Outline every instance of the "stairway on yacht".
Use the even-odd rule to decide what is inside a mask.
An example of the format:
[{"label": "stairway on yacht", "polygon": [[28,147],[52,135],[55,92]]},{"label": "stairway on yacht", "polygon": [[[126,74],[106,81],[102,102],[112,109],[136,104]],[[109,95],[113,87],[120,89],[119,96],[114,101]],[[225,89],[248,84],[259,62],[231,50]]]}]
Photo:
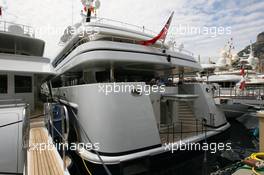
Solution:
[{"label": "stairway on yacht", "polygon": [[203,126],[202,121],[196,118],[194,113],[190,105],[188,102],[182,101],[178,103],[178,116],[177,121],[171,124],[166,125],[166,124],[159,128],[160,130],[160,135],[162,143],[174,142],[177,141],[190,137],[200,134],[203,132]]},{"label": "stairway on yacht", "polygon": [[193,112],[191,108],[188,104],[187,102],[179,102],[178,105],[178,110],[179,108],[178,113],[179,119],[180,121],[191,120],[191,121],[196,119]]},{"label": "stairway on yacht", "polygon": [[[188,102],[183,102],[183,101],[178,103],[178,117],[180,125],[182,125],[182,132],[184,132],[186,136],[191,136],[197,132],[201,132],[203,129],[201,122],[196,117],[191,107],[191,104],[188,104]],[[193,132],[195,133],[192,133]]]}]

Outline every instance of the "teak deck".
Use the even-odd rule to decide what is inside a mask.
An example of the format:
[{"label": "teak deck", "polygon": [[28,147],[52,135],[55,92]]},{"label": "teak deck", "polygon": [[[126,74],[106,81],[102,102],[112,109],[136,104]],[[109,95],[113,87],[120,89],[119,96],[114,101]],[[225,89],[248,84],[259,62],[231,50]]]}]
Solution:
[{"label": "teak deck", "polygon": [[27,160],[28,162],[27,167],[28,175],[64,175],[64,173],[62,161],[56,149],[50,139],[46,128],[39,126],[40,127],[35,127],[30,129],[29,144],[29,148],[27,152]]}]

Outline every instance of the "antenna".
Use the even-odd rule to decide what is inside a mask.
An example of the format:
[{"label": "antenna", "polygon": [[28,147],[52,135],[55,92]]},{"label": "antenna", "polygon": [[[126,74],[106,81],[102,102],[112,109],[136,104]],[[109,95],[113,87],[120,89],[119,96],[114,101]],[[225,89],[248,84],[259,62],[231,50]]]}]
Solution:
[{"label": "antenna", "polygon": [[72,12],[71,16],[72,24],[73,26],[73,13],[74,7],[73,0],[71,2]]},{"label": "antenna", "polygon": [[7,4],[5,0],[1,1],[4,3],[1,4],[0,2],[0,17],[2,17],[4,13],[5,10],[6,12],[7,8]]},{"label": "antenna", "polygon": [[86,22],[90,22],[91,21],[91,17],[92,13],[95,13],[96,15],[96,10],[99,9],[101,4],[99,0],[81,0],[82,5],[83,3],[84,8],[84,12],[87,12],[86,21]]}]

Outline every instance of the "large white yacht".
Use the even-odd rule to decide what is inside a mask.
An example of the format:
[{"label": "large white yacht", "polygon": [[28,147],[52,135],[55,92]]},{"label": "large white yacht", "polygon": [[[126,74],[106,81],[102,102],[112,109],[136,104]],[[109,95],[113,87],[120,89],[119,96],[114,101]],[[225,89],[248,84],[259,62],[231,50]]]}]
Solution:
[{"label": "large white yacht", "polygon": [[[184,73],[195,73],[202,68],[190,53],[183,51],[179,52],[173,51],[159,39],[155,44],[147,46],[142,43],[156,37],[144,28],[116,21],[99,18],[94,18],[89,22],[84,22],[68,28],[72,29],[75,27],[77,32],[71,35],[65,32],[60,41],[64,45],[61,51],[52,62],[53,67],[57,74],[55,78],[49,80],[52,87],[52,94],[55,101],[67,106],[70,118],[70,131],[69,142],[88,143],[96,144],[97,149],[88,150],[83,147],[79,148],[77,152],[78,157],[83,161],[86,169],[90,167],[92,174],[103,174],[101,167],[105,168],[106,172],[115,174],[134,174],[157,171],[155,165],[170,161],[177,154],[172,154],[170,150],[166,149],[166,144],[172,143],[176,147],[181,143],[202,142],[208,138],[214,138],[228,129],[230,125],[226,120],[223,112],[218,109],[213,100],[210,85],[198,83],[186,83],[181,81],[177,84],[172,83],[173,77],[179,75],[182,81]],[[153,87],[159,89],[154,92]]]},{"label": "large white yacht", "polygon": [[11,22],[3,21],[1,19],[0,24],[0,136],[1,140],[0,151],[0,174],[22,174],[23,172],[25,161],[25,147],[24,143],[26,134],[25,129],[25,124],[26,118],[30,115],[42,113],[42,104],[40,98],[40,86],[43,80],[48,76],[54,74],[51,64],[49,59],[42,57],[44,50],[44,41],[34,38],[34,31],[31,27]]}]

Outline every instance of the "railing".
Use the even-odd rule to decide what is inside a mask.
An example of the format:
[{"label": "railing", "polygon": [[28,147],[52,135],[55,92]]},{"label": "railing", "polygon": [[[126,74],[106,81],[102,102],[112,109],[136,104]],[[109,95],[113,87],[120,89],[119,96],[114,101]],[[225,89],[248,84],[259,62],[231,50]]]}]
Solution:
[{"label": "railing", "polygon": [[205,125],[206,125],[205,121],[201,119],[181,119],[180,121],[167,124],[158,124],[158,127],[160,136],[162,143],[172,143],[177,141],[182,140],[185,138],[193,136],[196,136],[203,133],[205,129]]},{"label": "railing", "polygon": [[29,26],[21,24],[14,23],[12,22],[4,21],[0,20],[0,31],[5,32],[13,32],[11,31],[10,31],[10,27],[12,26],[16,26],[20,27],[23,31],[23,34],[26,35],[33,37],[35,37],[35,32],[33,28]]},{"label": "railing", "polygon": [[85,37],[81,39],[76,43],[72,46],[71,47],[70,49],[61,56],[60,57],[58,60],[56,60],[54,64],[52,65],[55,66],[55,67],[63,61],[75,48],[89,41],[90,39],[89,37]]},{"label": "railing", "polygon": [[27,110],[25,108],[24,117],[23,115],[22,130],[22,143],[24,151],[24,156],[25,164],[24,162],[25,166],[24,164],[25,170],[25,174],[27,175],[28,173],[28,160],[27,151],[29,148],[29,141],[30,125],[30,119],[27,114],[28,114],[30,113],[25,111]]},{"label": "railing", "polygon": [[177,52],[186,54],[192,56],[194,56],[194,52],[193,54],[192,52],[182,48],[179,46],[180,47],[176,47],[172,46],[174,47],[169,47],[172,51],[176,51]]},{"label": "railing", "polygon": [[[120,21],[104,18],[99,18],[91,17],[91,20],[95,20],[90,22],[102,24],[110,24],[112,25],[116,23],[120,25],[114,25],[117,26],[125,27],[128,29],[134,29],[137,31],[144,32],[144,33],[148,32],[148,34],[155,36],[157,35],[157,33],[151,30],[145,29],[144,25],[143,27],[131,24],[125,23]],[[82,38],[71,46],[63,55],[59,56],[60,58],[52,65],[55,66],[55,67],[65,59],[76,47],[92,40],[93,40],[94,33],[91,33],[89,36],[85,37]],[[106,39],[107,37],[108,41],[113,41],[124,40],[120,42],[129,41],[126,43],[131,43],[136,44],[140,41],[139,40],[127,37],[105,35],[104,37],[103,35],[101,40],[104,40],[105,37]],[[172,50],[177,51],[184,54],[192,56],[194,56],[195,55],[191,52],[187,50],[181,48],[177,48],[175,46]],[[58,44],[63,45],[68,41],[69,41],[72,36],[70,38],[65,41],[62,41]],[[80,27],[85,27],[86,24],[89,24],[85,22],[84,24],[76,28],[76,30],[77,32]],[[160,48],[160,49],[164,49],[163,47],[165,46],[161,45]],[[101,38],[97,39],[100,40],[100,39]]]},{"label": "railing", "polygon": [[[53,141],[54,139],[54,131],[59,135],[62,140],[63,146],[62,150],[62,154],[63,166],[65,172],[67,167],[66,162],[66,151],[65,147],[67,144],[69,132],[69,116],[68,112],[67,107],[63,105],[59,105],[60,109],[60,113],[61,119],[60,117],[61,125],[61,132],[55,127],[54,123],[53,108],[52,110],[53,105],[50,103],[48,103],[45,110],[45,123],[47,124],[48,130],[49,131],[51,131],[51,136]],[[66,128],[66,132],[65,130]]]},{"label": "railing", "polygon": [[[91,17],[91,21],[95,23],[103,24],[107,24],[121,27],[134,30],[136,31],[143,32],[150,35],[156,36],[158,33],[152,30],[148,29],[147,30],[144,26],[140,26],[123,22],[122,21],[114,20],[106,18],[103,18]],[[180,47],[180,46],[178,47],[172,47],[173,52],[174,51],[177,51],[181,53],[187,54],[188,55],[193,56],[195,55],[191,52],[187,50]]]},{"label": "railing", "polygon": [[146,29],[145,26],[140,26],[132,24],[126,23],[121,21],[105,18],[91,17],[91,22],[102,24],[107,24],[121,27],[130,29],[135,30],[141,32],[147,33],[153,35],[157,35],[157,32],[156,32],[152,30]]},{"label": "railing", "polygon": [[[44,117],[44,122],[47,127],[48,127],[48,131],[51,129],[56,131],[58,135],[62,138],[63,144],[62,154],[63,166],[64,172],[66,172],[67,165],[66,164],[66,150],[64,146],[67,145],[68,136],[69,130],[69,117],[67,108],[63,105],[59,106],[61,107],[61,115],[65,117],[61,119],[61,131],[63,132],[59,132],[56,128],[53,123],[53,115],[52,104],[48,102],[46,106],[44,106],[44,114],[41,114],[36,116],[30,117],[28,117],[25,115],[30,113],[28,112],[24,111],[23,124],[23,149],[25,150],[29,150],[30,148],[29,140],[30,130],[30,125],[31,119],[39,118],[40,117]],[[25,171],[25,173],[23,174],[27,175],[28,173],[28,160],[27,151],[25,151],[24,157],[25,163],[25,167],[24,165]],[[54,138],[54,132],[52,132],[52,141]],[[66,128],[66,133],[65,131],[65,128]],[[66,125],[66,127],[65,127],[65,123]]]},{"label": "railing", "polygon": [[240,98],[246,99],[259,100],[263,98],[264,96],[264,87],[259,87],[255,88],[246,88],[245,90],[241,91],[240,89],[236,88],[217,88],[217,89],[213,91],[213,95],[215,98],[220,97],[227,97],[239,99]]},{"label": "railing", "polygon": [[0,108],[15,107],[23,105],[27,106],[28,104],[27,105],[24,99],[0,99]]},{"label": "railing", "polygon": [[29,106],[27,106],[27,107],[23,112],[22,130],[22,146],[24,150],[24,171],[25,173],[23,174],[27,175],[28,173],[28,159],[27,152],[30,148],[29,140],[30,136],[30,123],[32,119],[34,119],[39,118],[44,116],[44,114],[41,114],[34,116],[29,117],[30,111]]},{"label": "railing", "polygon": [[[82,38],[72,46],[71,47],[69,50],[62,55],[60,60],[62,60],[57,62],[56,63],[57,66],[60,62],[62,62],[64,58],[65,58],[77,47],[85,43],[86,43],[92,39],[89,36],[87,37]],[[109,36],[105,36],[110,39],[108,40],[111,41],[116,41],[122,39],[120,40],[124,40],[131,41],[126,43],[131,43],[136,44],[137,40],[135,39],[133,39],[125,37]],[[99,38],[98,40],[100,40]]]}]

